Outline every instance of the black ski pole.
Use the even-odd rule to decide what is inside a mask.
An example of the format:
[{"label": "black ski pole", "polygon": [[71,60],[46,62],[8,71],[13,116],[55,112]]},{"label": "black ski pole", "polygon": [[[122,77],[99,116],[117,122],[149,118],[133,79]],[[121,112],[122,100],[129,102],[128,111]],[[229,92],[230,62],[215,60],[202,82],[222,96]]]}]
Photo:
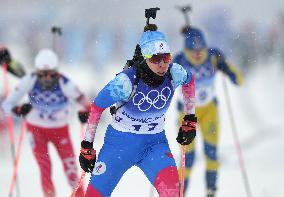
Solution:
[{"label": "black ski pole", "polygon": [[241,148],[241,146],[239,138],[236,127],[232,109],[230,100],[229,95],[227,84],[225,80],[227,79],[224,76],[223,78],[223,87],[225,96],[225,100],[228,110],[230,121],[234,138],[234,143],[237,150],[238,159],[240,168],[242,173],[242,176],[244,183],[247,196],[248,197],[252,197],[251,189],[247,173],[243,156]]},{"label": "black ski pole", "polygon": [[186,5],[188,6],[176,6],[176,8],[182,12],[185,18],[186,26],[189,27],[190,27],[190,22],[188,13],[192,11],[192,9],[190,5]]},{"label": "black ski pole", "polygon": [[52,36],[53,34],[52,43],[52,48],[56,53],[56,46],[57,48],[56,43],[56,39],[57,35],[60,36],[62,35],[62,32],[61,27],[56,26],[52,26],[51,30]]}]

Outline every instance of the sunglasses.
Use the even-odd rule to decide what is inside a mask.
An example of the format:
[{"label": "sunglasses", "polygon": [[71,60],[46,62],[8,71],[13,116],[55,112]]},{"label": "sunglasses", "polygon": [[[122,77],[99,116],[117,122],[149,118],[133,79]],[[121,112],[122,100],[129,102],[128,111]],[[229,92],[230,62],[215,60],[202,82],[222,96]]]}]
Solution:
[{"label": "sunglasses", "polygon": [[58,72],[49,70],[42,70],[44,71],[39,71],[37,72],[37,76],[40,78],[45,78],[49,77],[52,78],[56,78],[58,76]]},{"label": "sunglasses", "polygon": [[153,56],[149,58],[149,61],[154,64],[158,64],[162,61],[165,63],[169,63],[172,59],[172,57],[170,53],[162,53],[164,54],[151,55]]}]

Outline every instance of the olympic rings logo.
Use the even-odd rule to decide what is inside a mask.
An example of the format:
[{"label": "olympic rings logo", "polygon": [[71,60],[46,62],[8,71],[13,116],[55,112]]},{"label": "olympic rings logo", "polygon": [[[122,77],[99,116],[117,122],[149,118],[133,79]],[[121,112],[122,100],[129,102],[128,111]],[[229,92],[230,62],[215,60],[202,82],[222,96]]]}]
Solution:
[{"label": "olympic rings logo", "polygon": [[142,92],[140,92],[136,93],[132,100],[134,105],[137,106],[140,111],[145,111],[149,110],[152,106],[156,109],[162,109],[167,103],[171,95],[171,89],[168,87],[164,87],[160,92],[157,90],[152,90],[147,93],[147,95],[146,95]]}]

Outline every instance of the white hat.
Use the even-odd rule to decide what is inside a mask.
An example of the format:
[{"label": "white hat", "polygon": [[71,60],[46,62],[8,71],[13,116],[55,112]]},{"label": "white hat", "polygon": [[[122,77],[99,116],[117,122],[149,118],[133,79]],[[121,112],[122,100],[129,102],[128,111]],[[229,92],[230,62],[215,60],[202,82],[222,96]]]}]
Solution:
[{"label": "white hat", "polygon": [[38,53],[35,59],[35,65],[36,69],[41,70],[53,70],[57,69],[58,65],[58,58],[56,54],[50,49],[41,49]]}]

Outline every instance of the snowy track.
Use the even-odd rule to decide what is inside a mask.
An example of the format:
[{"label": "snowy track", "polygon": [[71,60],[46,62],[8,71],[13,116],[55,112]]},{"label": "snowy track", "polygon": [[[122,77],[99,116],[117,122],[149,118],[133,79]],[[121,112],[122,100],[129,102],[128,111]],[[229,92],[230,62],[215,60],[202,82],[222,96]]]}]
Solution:
[{"label": "snowy track", "polygon": [[[282,85],[284,81],[284,71],[276,64],[265,70],[260,67],[253,72],[243,88],[236,88],[231,85],[229,87],[237,129],[240,138],[247,171],[251,185],[253,197],[280,197],[284,196],[284,190],[282,185],[282,181],[284,177],[284,159],[283,155],[284,145],[284,108],[283,106],[284,94]],[[217,87],[219,98],[221,125],[220,154],[221,165],[218,182],[219,188],[217,197],[246,197],[244,186],[237,158],[237,153],[233,143],[233,137],[228,116],[228,112],[224,102],[224,96],[222,88],[221,76],[218,76]],[[23,152],[21,156],[19,171],[19,178],[21,193],[21,197],[39,197],[43,196],[41,190],[39,172],[36,162],[32,154],[28,141],[28,136],[26,135]],[[115,197],[148,197],[151,191],[151,186],[141,171],[136,168],[132,168],[125,175],[119,183],[112,196]],[[4,197],[8,196],[9,184],[11,179],[12,167],[9,149],[2,145],[8,142],[8,137],[1,136],[0,169],[0,196]],[[189,192],[191,197],[197,197],[204,196],[204,170],[205,166],[203,153],[201,154],[202,148],[198,139],[197,159],[195,165],[191,185]],[[67,184],[67,180],[64,175],[62,166],[54,147],[50,145],[50,153],[53,165],[52,169],[54,182],[56,186],[57,196],[64,197],[68,197],[71,193],[71,189]],[[178,144],[175,142],[176,132],[176,116],[169,116],[176,113],[173,103],[167,116],[167,134],[170,140],[170,144],[178,164],[180,160]],[[80,126],[74,114],[71,129],[72,137],[77,155],[79,151]],[[97,149],[101,147],[107,120],[110,118],[107,110],[103,115],[104,117],[104,123],[99,126],[95,145]]]}]

